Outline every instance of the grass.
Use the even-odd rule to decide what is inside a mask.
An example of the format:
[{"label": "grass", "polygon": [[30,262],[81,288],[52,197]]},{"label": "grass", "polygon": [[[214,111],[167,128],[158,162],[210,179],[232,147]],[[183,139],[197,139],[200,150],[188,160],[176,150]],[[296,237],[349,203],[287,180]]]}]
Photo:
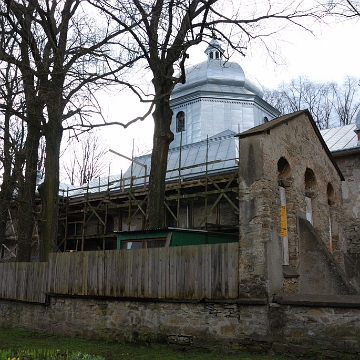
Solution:
[{"label": "grass", "polygon": [[6,350],[17,351],[22,350],[37,349],[44,352],[49,351],[56,351],[74,353],[90,354],[104,357],[107,360],[127,360],[132,359],[139,360],[143,359],[150,360],[215,360],[287,360],[295,358],[277,356],[249,354],[250,353],[229,354],[218,352],[212,352],[204,350],[188,349],[176,349],[171,347],[158,345],[140,346],[110,342],[90,340],[54,335],[43,333],[37,333],[20,330],[4,328],[0,328],[0,350]]}]

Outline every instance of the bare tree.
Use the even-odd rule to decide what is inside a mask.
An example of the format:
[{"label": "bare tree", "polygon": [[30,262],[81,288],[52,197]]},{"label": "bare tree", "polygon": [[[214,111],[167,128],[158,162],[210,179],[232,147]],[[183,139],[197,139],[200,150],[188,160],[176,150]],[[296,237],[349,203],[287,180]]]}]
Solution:
[{"label": "bare tree", "polygon": [[313,116],[317,126],[321,129],[339,125],[345,125],[351,123],[355,117],[360,106],[360,102],[355,100],[359,98],[359,87],[356,79],[348,76],[341,85],[333,83],[318,83],[310,81],[307,77],[301,77],[291,80],[289,83],[284,83],[274,90],[266,89],[264,99],[284,114],[304,109],[308,109]]},{"label": "bare tree", "polygon": [[[12,64],[18,69],[23,88],[24,109],[27,125],[25,182],[29,185],[24,196],[29,199],[28,214],[32,211],[37,169],[39,140],[43,134],[46,139],[45,175],[44,183],[38,188],[42,198],[42,237],[40,253],[41,260],[47,260],[51,245],[57,236],[57,229],[59,174],[59,161],[60,145],[64,128],[62,123],[76,114],[83,115],[86,108],[92,105],[92,95],[96,90],[109,83],[118,71],[132,64],[137,58],[136,54],[124,51],[119,55],[112,52],[111,43],[122,31],[118,26],[113,27],[98,14],[96,20],[85,12],[86,3],[80,0],[40,0],[21,1],[7,0],[0,3],[0,22],[2,27],[0,43],[0,61]],[[16,44],[16,48],[2,46],[10,39]]]},{"label": "bare tree", "polygon": [[219,37],[227,44],[230,52],[236,51],[244,55],[249,42],[258,40],[270,51],[265,40],[272,36],[276,32],[288,24],[304,27],[301,21],[308,16],[317,17],[317,8],[303,8],[303,1],[287,1],[279,3],[275,1],[242,3],[216,0],[190,0],[186,2],[171,0],[156,0],[152,1],[136,0],[88,0],[95,6],[108,15],[110,20],[115,21],[120,28],[127,30],[129,44],[133,44],[135,50],[143,55],[144,67],[150,70],[152,77],[152,93],[148,93],[146,97],[142,97],[140,92],[134,87],[134,79],[127,80],[128,86],[132,89],[145,101],[151,101],[153,111],[154,127],[153,147],[149,187],[149,196],[147,212],[147,223],[149,228],[158,228],[164,226],[164,207],[165,177],[169,144],[173,139],[173,135],[170,129],[172,114],[169,104],[171,92],[176,84],[185,82],[185,66],[189,48],[203,41],[208,42],[214,37]]},{"label": "bare tree", "polygon": [[65,182],[69,181],[71,185],[82,185],[97,177],[104,176],[107,169],[106,156],[108,150],[103,147],[103,142],[100,135],[96,132],[91,131],[75,138],[71,138],[69,144],[62,157],[63,166],[62,167],[66,177]]},{"label": "bare tree", "polygon": [[[35,200],[35,178],[33,183],[32,179],[30,167],[36,164],[37,158],[32,156],[34,147],[32,145],[36,131],[30,124],[29,130],[24,127],[23,115],[24,101],[21,95],[23,92],[23,84],[19,77],[20,72],[16,66],[9,62],[3,62],[0,72],[1,82],[1,88],[0,92],[1,96],[0,108],[4,116],[4,122],[2,128],[3,152],[2,150],[3,180],[1,185],[0,204],[0,233],[1,239],[5,238],[6,225],[11,202],[16,194],[17,206],[17,217],[22,226],[18,228],[17,239],[18,250],[17,255],[18,260],[28,261],[31,247],[30,239],[32,235],[34,220],[32,208]],[[11,37],[4,37],[1,42],[1,50],[13,53],[14,59],[18,60],[16,51],[17,47],[15,39]],[[0,27],[2,33],[10,30],[1,22]],[[26,160],[28,160],[29,167],[25,167]]]},{"label": "bare tree", "polygon": [[359,83],[357,78],[347,76],[345,79],[341,87],[336,84],[333,84],[334,102],[334,108],[337,115],[339,125],[346,125],[351,123],[355,119],[356,115],[360,108],[360,98]]},{"label": "bare tree", "polygon": [[342,18],[352,19],[355,18],[360,17],[360,5],[358,1],[354,0],[332,0],[334,1],[329,1],[326,5],[328,9],[328,11],[335,15],[337,15]]},{"label": "bare tree", "polygon": [[309,109],[313,116],[317,126],[321,129],[329,127],[333,114],[334,94],[332,90],[334,86],[330,83],[318,83],[310,81],[307,77],[300,77],[291,80],[289,83],[284,83],[274,90],[267,89],[265,92],[264,99],[284,114],[290,113],[304,109]]}]

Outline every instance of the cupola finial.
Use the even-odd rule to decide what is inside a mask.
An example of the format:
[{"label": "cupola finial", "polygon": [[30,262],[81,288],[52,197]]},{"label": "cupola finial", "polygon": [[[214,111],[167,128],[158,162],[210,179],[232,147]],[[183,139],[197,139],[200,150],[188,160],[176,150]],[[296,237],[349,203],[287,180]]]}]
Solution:
[{"label": "cupola finial", "polygon": [[205,53],[207,56],[208,60],[219,60],[221,59],[223,54],[224,54],[224,49],[221,48],[221,46],[216,37],[215,31],[213,30],[212,29],[213,36],[207,48],[206,47]]}]

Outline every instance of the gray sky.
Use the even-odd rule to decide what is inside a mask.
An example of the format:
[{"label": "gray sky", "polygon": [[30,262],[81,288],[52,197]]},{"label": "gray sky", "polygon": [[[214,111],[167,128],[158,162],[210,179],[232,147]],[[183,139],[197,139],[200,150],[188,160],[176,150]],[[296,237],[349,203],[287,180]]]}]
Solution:
[{"label": "gray sky", "polygon": [[[310,80],[321,82],[334,81],[340,83],[348,75],[360,78],[360,48],[357,40],[360,33],[360,21],[354,21],[313,27],[314,35],[298,28],[281,34],[281,39],[276,40],[276,45],[283,59],[280,63],[276,64],[270,59],[264,49],[254,46],[249,49],[246,57],[234,56],[231,60],[239,63],[246,73],[253,75],[264,87],[275,88],[279,83],[288,81],[299,76],[307,76]],[[150,116],[147,120],[132,125],[126,129],[114,126],[101,130],[109,148],[130,157],[134,139],[135,147],[147,150],[151,149],[152,139],[152,119]],[[125,121],[142,114],[141,107],[137,101],[121,93],[114,98],[106,98],[103,104],[109,121],[118,118]],[[201,44],[190,51],[189,65],[206,60],[204,52],[207,44]],[[111,174],[118,174],[129,166],[129,162],[121,159],[115,155],[111,155]]]}]

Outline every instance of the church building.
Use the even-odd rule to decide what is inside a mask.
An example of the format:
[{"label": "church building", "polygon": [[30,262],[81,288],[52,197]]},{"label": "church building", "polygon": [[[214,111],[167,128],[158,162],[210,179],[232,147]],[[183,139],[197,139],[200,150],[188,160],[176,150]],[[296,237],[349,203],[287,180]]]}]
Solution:
[{"label": "church building", "polygon": [[319,131],[307,110],[281,116],[279,112],[264,100],[261,85],[254,79],[247,75],[238,63],[223,60],[223,50],[216,39],[212,39],[205,51],[205,60],[186,69],[186,84],[178,84],[173,91],[170,103],[173,113],[171,127],[174,137],[169,150],[166,180],[164,228],[150,234],[146,227],[147,188],[151,164],[151,154],[136,157],[127,171],[121,175],[92,181],[84,187],[66,187],[61,192],[58,245],[61,251],[129,249],[222,242],[239,242],[240,263],[242,274],[241,292],[243,297],[269,296],[278,293],[296,292],[344,294],[360,292],[359,256],[360,252],[359,219],[360,213],[360,189],[360,114],[355,124]]},{"label": "church building", "polygon": [[[221,178],[230,171],[239,171],[239,177],[234,179],[230,188],[235,191],[235,181],[239,183],[236,198],[218,203],[208,211],[205,206],[216,203],[218,198],[211,199],[206,190],[206,201],[179,201],[168,207],[167,226],[220,231],[231,228],[234,233],[239,232],[244,266],[251,270],[249,276],[249,287],[243,291],[250,294],[253,288],[259,291],[259,279],[264,279],[264,292],[353,293],[360,290],[358,258],[360,238],[358,234],[360,179],[359,149],[360,115],[356,125],[319,131],[307,110],[279,117],[280,113],[264,100],[261,84],[247,76],[239,64],[223,61],[221,45],[213,38],[205,51],[207,60],[186,69],[186,84],[178,84],[172,93],[171,104],[173,115],[171,129],[175,137],[170,146],[167,183],[177,178],[181,181],[216,175]],[[124,177],[144,175],[144,167],[135,163]],[[145,164],[148,171],[150,166],[150,154],[136,158],[139,163]],[[193,214],[201,214],[201,221]],[[329,279],[320,282],[314,279]],[[197,192],[193,186],[190,191]]]}]

